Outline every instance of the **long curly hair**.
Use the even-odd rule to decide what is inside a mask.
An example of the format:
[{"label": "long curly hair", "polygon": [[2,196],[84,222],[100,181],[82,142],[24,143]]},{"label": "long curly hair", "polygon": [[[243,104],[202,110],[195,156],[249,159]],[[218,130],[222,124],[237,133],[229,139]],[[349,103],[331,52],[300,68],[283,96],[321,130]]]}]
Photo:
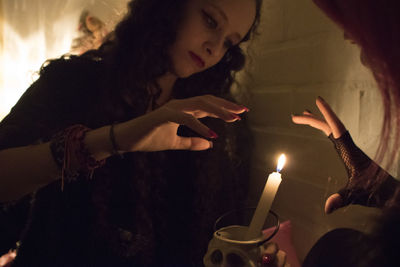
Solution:
[{"label": "long curly hair", "polygon": [[[152,98],[157,98],[161,91],[154,80],[166,73],[170,66],[170,60],[167,52],[169,47],[174,43],[179,25],[182,20],[188,0],[134,0],[129,2],[127,14],[108,37],[100,49],[87,52],[82,57],[94,59],[103,59],[110,65],[116,75],[113,83],[118,82],[120,86],[116,86],[127,99],[135,99],[135,105],[138,109],[139,114],[145,110]],[[245,55],[239,44],[229,49],[219,63],[205,71],[184,79],[178,79],[173,90],[174,97],[181,98],[205,94],[224,95],[228,94],[231,86],[234,81],[235,73],[243,68],[245,64]],[[243,39],[241,43],[248,41],[256,31],[259,24],[262,0],[254,0],[256,4],[256,15],[252,27]],[[147,90],[150,84],[159,90],[152,93]],[[117,93],[112,91],[107,95],[108,99]]]}]

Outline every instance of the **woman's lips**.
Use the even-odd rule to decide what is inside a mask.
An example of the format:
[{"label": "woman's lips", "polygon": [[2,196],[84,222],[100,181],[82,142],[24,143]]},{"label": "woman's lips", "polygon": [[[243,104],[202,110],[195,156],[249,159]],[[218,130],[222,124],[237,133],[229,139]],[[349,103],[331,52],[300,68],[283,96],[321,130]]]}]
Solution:
[{"label": "woman's lips", "polygon": [[189,53],[191,57],[198,67],[199,66],[201,68],[203,68],[205,66],[205,62],[197,55],[194,53],[190,51],[189,52]]}]

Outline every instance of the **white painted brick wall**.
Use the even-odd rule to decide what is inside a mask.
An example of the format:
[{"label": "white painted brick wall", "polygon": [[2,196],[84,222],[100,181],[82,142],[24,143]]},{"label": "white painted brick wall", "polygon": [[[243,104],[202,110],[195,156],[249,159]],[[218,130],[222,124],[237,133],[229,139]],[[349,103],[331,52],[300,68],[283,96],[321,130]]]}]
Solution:
[{"label": "white painted brick wall", "polygon": [[370,72],[359,63],[359,47],[344,41],[342,32],[315,7],[311,0],[264,0],[264,4],[259,36],[252,44],[253,61],[249,69],[253,79],[244,75],[243,82],[251,88],[251,100],[249,118],[257,146],[253,154],[253,169],[249,202],[254,205],[258,200],[268,173],[274,170],[277,157],[280,152],[285,152],[288,157],[287,167],[283,171],[283,181],[276,199],[272,208],[284,219],[290,219],[294,225],[293,240],[301,260],[319,237],[326,232],[337,227],[350,227],[367,231],[371,227],[370,216],[376,214],[376,210],[354,206],[338,211],[332,215],[325,215],[323,210],[325,199],[343,185],[347,181],[346,173],[329,140],[319,131],[306,127],[292,124],[290,114],[300,113],[306,108],[316,113],[315,98],[320,95],[328,101],[348,128],[356,143],[373,158],[380,130],[381,120],[380,99]]}]

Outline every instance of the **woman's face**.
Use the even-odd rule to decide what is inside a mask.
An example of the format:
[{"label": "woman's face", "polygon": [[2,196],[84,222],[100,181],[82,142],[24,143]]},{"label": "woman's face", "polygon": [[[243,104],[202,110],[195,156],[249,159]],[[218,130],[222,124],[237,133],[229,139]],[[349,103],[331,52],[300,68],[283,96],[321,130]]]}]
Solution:
[{"label": "woman's face", "polygon": [[228,48],[239,43],[247,33],[252,25],[255,18],[256,10],[255,0],[189,0],[186,9],[183,20],[180,27],[177,32],[176,40],[172,46],[168,50],[172,65],[171,72],[179,78],[184,78],[196,73],[203,71],[213,66],[219,62],[226,52]]}]

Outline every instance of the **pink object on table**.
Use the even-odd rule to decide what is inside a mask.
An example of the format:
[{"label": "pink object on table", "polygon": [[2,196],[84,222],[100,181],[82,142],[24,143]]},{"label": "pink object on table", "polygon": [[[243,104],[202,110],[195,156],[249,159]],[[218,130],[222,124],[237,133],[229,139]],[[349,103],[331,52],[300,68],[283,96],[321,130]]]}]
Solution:
[{"label": "pink object on table", "polygon": [[[296,251],[292,243],[291,228],[292,228],[290,219],[286,221],[281,223],[280,226],[279,230],[274,237],[270,240],[267,242],[274,242],[278,244],[280,250],[286,252],[287,257],[287,261],[291,266],[292,267],[299,267],[301,266],[299,261],[297,255]],[[275,228],[273,227],[272,227],[267,229],[263,230],[264,235],[268,235],[272,234]]]}]

